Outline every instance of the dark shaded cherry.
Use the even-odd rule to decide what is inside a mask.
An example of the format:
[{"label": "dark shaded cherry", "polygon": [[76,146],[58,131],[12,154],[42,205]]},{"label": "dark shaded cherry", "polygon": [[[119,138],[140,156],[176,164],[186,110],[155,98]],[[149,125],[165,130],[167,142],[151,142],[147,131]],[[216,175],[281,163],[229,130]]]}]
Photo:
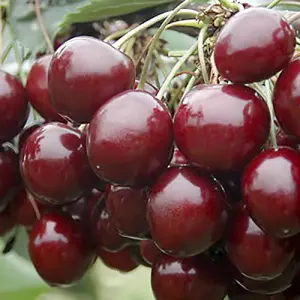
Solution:
[{"label": "dark shaded cherry", "polygon": [[170,166],[186,166],[190,165],[186,158],[176,146],[173,153],[172,161],[171,159]]},{"label": "dark shaded cherry", "polygon": [[293,135],[300,139],[300,110],[299,106],[300,100],[300,92],[298,88],[298,84],[300,79],[300,60],[298,59],[290,63],[282,72],[279,77],[275,86],[274,93],[273,102],[276,116],[280,125],[286,133]]},{"label": "dark shaded cherry", "polygon": [[1,70],[0,73],[0,84],[1,88],[0,95],[0,116],[1,114],[0,123],[0,144],[6,141],[10,140],[14,137],[21,131],[25,124],[28,118],[29,110],[28,102],[25,95],[25,90],[21,82],[15,77]]},{"label": "dark shaded cherry", "polygon": [[0,236],[2,236],[4,235],[14,228],[16,224],[14,216],[14,208],[10,203],[4,210],[0,212]]},{"label": "dark shaded cherry", "polygon": [[112,219],[116,227],[120,234],[126,236],[136,238],[144,238],[148,235],[149,231],[146,215],[148,197],[147,188],[135,189],[128,187],[123,187],[111,185],[108,188],[106,199],[106,205],[107,211]]},{"label": "dark shaded cherry", "polygon": [[95,260],[95,255],[88,238],[79,221],[57,213],[47,213],[40,220],[36,222],[30,234],[29,245],[29,251],[32,262],[40,276],[51,285],[66,285],[71,284],[81,279],[86,272]]},{"label": "dark shaded cherry", "polygon": [[90,167],[88,163],[82,135],[80,131],[61,123],[47,123],[39,128],[30,135],[24,145],[20,160],[20,164],[21,174],[28,190],[42,201],[56,205],[62,205],[78,199],[84,194],[89,187],[91,171]]},{"label": "dark shaded cherry", "polygon": [[142,240],[140,243],[140,252],[143,258],[147,263],[151,265],[155,263],[158,258],[162,253],[158,248],[153,241],[154,240]]},{"label": "dark shaded cherry", "polygon": [[99,248],[97,252],[98,253],[98,257],[101,259],[104,264],[110,268],[115,269],[121,272],[126,273],[131,271],[137,268],[139,266],[138,265],[132,256],[130,247],[126,247],[126,248],[114,253],[107,251],[102,248]]},{"label": "dark shaded cherry", "polygon": [[153,292],[157,300],[198,300],[203,299],[218,300],[222,300],[226,294],[228,283],[225,274],[219,265],[206,257],[197,256],[188,258],[176,258],[164,255],[161,255],[152,267],[152,278],[151,280]]},{"label": "dark shaded cherry", "polygon": [[172,120],[169,111],[165,105],[150,94],[142,91],[133,90],[120,94],[113,98],[99,109],[94,116],[89,127],[87,145],[88,154],[91,165],[96,174],[101,178],[119,185],[134,186],[145,186],[163,171],[167,166],[171,158],[173,146]]},{"label": "dark shaded cherry", "polygon": [[19,160],[18,156],[12,147],[6,146],[4,147],[0,146],[0,211],[4,209],[8,203],[12,200],[21,184],[21,179],[19,171]]},{"label": "dark shaded cherry", "polygon": [[280,240],[273,237],[262,231],[254,222],[249,215],[246,209],[242,204],[238,204],[230,221],[226,239],[226,248],[229,258],[231,261],[243,275],[258,280],[269,280],[279,276],[283,272],[294,256],[294,250],[289,240]]},{"label": "dark shaded cherry", "polygon": [[151,264],[150,264],[144,260],[143,256],[141,255],[140,248],[140,242],[135,243],[137,244],[133,244],[129,246],[131,254],[132,257],[135,262],[139,265],[146,267],[151,267]]},{"label": "dark shaded cherry", "polygon": [[66,123],[65,119],[57,113],[50,101],[50,96],[48,86],[48,72],[52,56],[53,55],[45,55],[37,60],[33,65],[29,73],[27,78],[26,89],[26,94],[30,103],[33,107],[45,120],[50,121],[56,121]]},{"label": "dark shaded cherry", "polygon": [[283,16],[276,11],[264,8],[249,8],[238,13],[230,19],[218,36],[214,54],[216,66],[220,74],[225,78],[234,83],[245,83],[258,82],[270,78],[285,67],[289,62],[293,55],[295,47],[295,32],[293,28]]},{"label": "dark shaded cherry", "polygon": [[98,209],[97,216],[92,224],[91,223],[92,228],[92,232],[95,242],[99,248],[103,248],[108,251],[113,252],[117,252],[123,249],[130,244],[128,239],[119,235],[114,223],[112,219],[107,212],[104,203],[101,203]]},{"label": "dark shaded cherry", "polygon": [[14,216],[16,224],[25,226],[26,227],[32,227],[35,223],[37,220],[37,215],[33,207],[33,201],[42,216],[47,210],[51,210],[47,206],[37,201],[34,196],[24,189],[21,189],[16,196],[12,204],[14,213]]},{"label": "dark shaded cherry", "polygon": [[222,235],[227,216],[225,196],[217,182],[206,175],[200,175],[193,168],[187,167],[182,168],[176,167],[171,167],[164,172],[150,189],[148,207],[148,219],[151,235],[156,244],[165,252],[175,256],[192,256],[202,252],[207,249],[217,241]]},{"label": "dark shaded cherry", "polygon": [[218,171],[228,171],[234,169],[238,170],[251,160],[258,152],[269,136],[270,126],[270,119],[268,110],[266,104],[253,89],[244,86],[232,85],[200,85],[190,92],[186,96],[181,103],[174,117],[174,124],[175,140],[178,147],[185,157],[192,163],[198,166]]},{"label": "dark shaded cherry", "polygon": [[[154,86],[151,84],[146,82],[144,86],[144,91],[145,91],[153,95],[154,96],[156,96],[159,90],[160,89],[158,89]],[[133,89],[137,89],[138,86],[140,81],[137,79],[136,79],[134,84]]]},{"label": "dark shaded cherry", "polygon": [[90,37],[76,37],[66,42],[57,50],[53,56],[49,71],[49,89],[52,103],[57,111],[61,114],[67,116],[74,121],[80,123],[89,123],[97,109],[112,97],[119,93],[127,90],[133,87],[135,76],[135,66],[130,58],[112,46],[97,39]]},{"label": "dark shaded cherry", "polygon": [[266,150],[258,155],[247,167],[244,172],[242,182],[242,188],[244,196],[244,200],[252,216],[259,225],[270,234],[280,237],[288,237],[296,234],[300,232],[300,187],[299,183],[300,177],[300,154],[295,150],[290,148],[282,147],[277,150],[273,149]]},{"label": "dark shaded cherry", "polygon": [[37,121],[39,122],[35,122],[23,128],[24,129],[20,132],[19,136],[18,145],[18,149],[20,153],[21,151],[21,150],[28,137],[37,129],[41,127],[44,123],[43,121]]}]

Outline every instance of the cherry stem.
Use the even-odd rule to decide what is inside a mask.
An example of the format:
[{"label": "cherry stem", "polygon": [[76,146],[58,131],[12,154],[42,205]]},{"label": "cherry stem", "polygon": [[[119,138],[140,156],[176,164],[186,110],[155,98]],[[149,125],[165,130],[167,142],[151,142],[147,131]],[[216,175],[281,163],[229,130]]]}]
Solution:
[{"label": "cherry stem", "polygon": [[29,201],[31,204],[36,216],[36,217],[38,221],[41,217],[41,214],[39,210],[38,206],[34,198],[30,196],[28,197],[27,197]]},{"label": "cherry stem", "polygon": [[209,78],[205,60],[205,58],[203,46],[206,36],[208,27],[208,25],[205,25],[201,31],[200,29],[198,40],[198,52],[199,60],[201,68],[204,81],[204,83],[208,84],[209,82]]},{"label": "cherry stem", "polygon": [[184,98],[189,91],[191,91],[194,86],[195,83],[197,78],[198,78],[201,73],[201,69],[199,68],[197,68],[194,72],[194,74],[189,81],[187,85],[183,94],[182,98]]},{"label": "cherry stem", "polygon": [[273,87],[272,89],[272,84],[271,80],[267,80],[265,81],[266,95],[266,103],[267,103],[270,114],[271,121],[270,140],[272,145],[274,149],[278,149],[278,147],[276,137],[275,117],[272,99],[272,93]]},{"label": "cherry stem", "polygon": [[173,22],[168,25],[167,25],[166,29],[169,29],[175,27],[190,27],[197,28],[201,29],[203,26],[203,22],[198,20],[192,19],[188,19],[190,20],[184,20]]},{"label": "cherry stem", "polygon": [[[121,38],[117,41],[114,43],[114,47],[118,49],[128,40],[134,36],[138,34],[148,28],[165,19],[173,13],[173,11],[169,11],[164,13],[163,13],[153,18],[138,26],[131,30]],[[177,15],[184,15],[196,17],[200,14],[197,11],[189,9],[180,9],[182,10],[178,11]]]},{"label": "cherry stem", "polygon": [[163,22],[154,35],[152,41],[151,45],[150,45],[148,53],[145,60],[143,69],[140,77],[140,81],[138,85],[138,89],[143,90],[148,72],[152,59],[154,50],[155,50],[156,45],[159,40],[161,35],[165,29],[166,27],[172,20],[180,11],[182,9],[189,5],[189,4],[193,2],[193,0],[185,0],[173,10]]},{"label": "cherry stem", "polygon": [[34,4],[36,16],[44,38],[46,42],[48,49],[48,50],[50,53],[54,53],[54,48],[53,46],[50,38],[44,23],[43,21],[42,12],[41,14],[40,0],[35,0],[35,6]]},{"label": "cherry stem", "polygon": [[185,52],[185,53],[178,61],[172,69],[167,77],[164,82],[162,86],[157,95],[157,98],[161,100],[162,99],[164,94],[168,88],[171,82],[181,67],[193,53],[197,50],[198,44],[198,42],[196,42],[190,49]]},{"label": "cherry stem", "polygon": [[288,21],[290,24],[295,22],[296,21],[300,18],[300,13],[297,13],[288,18]]},{"label": "cherry stem", "polygon": [[233,11],[237,11],[241,10],[241,6],[239,4],[226,0],[219,0],[219,3],[226,8],[231,10]]},{"label": "cherry stem", "polygon": [[275,0],[271,1],[266,7],[270,9],[271,9],[275,7],[280,4],[280,2],[283,0]]}]

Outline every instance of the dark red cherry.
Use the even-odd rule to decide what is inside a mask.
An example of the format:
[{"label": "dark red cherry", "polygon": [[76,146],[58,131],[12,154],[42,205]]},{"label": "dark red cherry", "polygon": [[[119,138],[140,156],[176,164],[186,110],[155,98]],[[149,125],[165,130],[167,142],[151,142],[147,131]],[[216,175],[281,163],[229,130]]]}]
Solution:
[{"label": "dark red cherry", "polygon": [[245,83],[258,82],[270,78],[285,67],[289,62],[293,55],[295,47],[295,31],[285,18],[276,11],[264,8],[249,8],[238,13],[230,19],[219,34],[215,48],[214,56],[217,69],[223,77],[234,83]]},{"label": "dark red cherry", "polygon": [[176,258],[164,255],[161,255],[152,267],[152,278],[151,280],[153,292],[156,300],[198,300],[202,299],[217,300],[223,300],[226,294],[228,284],[224,273],[217,263],[214,262],[207,258],[198,256],[187,258]]},{"label": "dark red cherry", "polygon": [[162,253],[157,247],[153,241],[154,240],[142,240],[140,243],[140,252],[143,258],[147,263],[151,265],[155,263],[158,258]]},{"label": "dark red cherry", "polygon": [[148,198],[147,189],[143,188],[139,189],[135,189],[128,187],[123,187],[110,185],[107,192],[106,201],[106,205],[107,211],[112,219],[117,229],[121,235],[127,236],[135,238],[145,238],[148,234],[149,230],[147,221],[146,216],[147,204]]},{"label": "dark red cherry", "polygon": [[126,273],[131,271],[137,268],[139,266],[138,265],[133,258],[131,254],[130,247],[127,247],[117,252],[112,253],[101,248],[98,249],[97,254],[98,252],[98,257],[101,259],[104,264],[110,268],[115,269],[121,272]]},{"label": "dark red cherry", "polygon": [[299,183],[300,177],[300,154],[291,148],[282,147],[277,150],[273,149],[266,150],[258,155],[247,167],[244,172],[242,182],[242,189],[244,196],[244,200],[254,219],[269,234],[280,237],[288,237],[296,234],[300,232],[300,187]]},{"label": "dark red cherry", "polygon": [[133,87],[135,76],[135,67],[131,59],[123,53],[106,43],[91,37],[76,37],[66,42],[57,50],[53,56],[49,71],[49,89],[52,103],[55,108],[60,114],[65,115],[74,121],[80,123],[89,123],[97,109],[112,97]]},{"label": "dark red cherry", "polygon": [[19,171],[19,159],[13,148],[9,147],[0,147],[0,211],[4,209],[8,203],[12,200],[16,193],[21,183],[21,179]]},{"label": "dark red cherry", "polygon": [[42,279],[51,285],[68,285],[80,280],[95,260],[95,256],[89,240],[79,221],[70,218],[56,213],[50,213],[44,215],[40,220],[36,222],[30,234],[29,245],[29,251],[32,262]]},{"label": "dark red cherry", "polygon": [[273,102],[276,115],[280,125],[286,133],[296,136],[299,140],[300,136],[300,110],[299,106],[300,100],[300,92],[298,88],[298,84],[300,79],[300,60],[293,60],[282,72],[279,77],[275,86],[274,93]]},{"label": "dark red cherry", "polygon": [[229,224],[226,240],[226,248],[229,258],[231,261],[243,275],[258,280],[269,280],[279,276],[284,270],[294,257],[294,250],[289,240],[280,240],[273,237],[262,231],[254,222],[243,205],[240,204],[235,207],[235,210]]},{"label": "dark red cherry", "polygon": [[227,214],[224,194],[221,190],[217,182],[205,175],[200,175],[193,169],[189,167],[180,168],[178,167],[171,167],[162,174],[154,185],[150,189],[148,207],[148,219],[151,235],[156,244],[165,252],[175,256],[192,256],[202,252],[219,240],[223,232],[224,226],[227,219]]},{"label": "dark red cherry", "polygon": [[49,208],[45,205],[37,201],[34,196],[24,189],[21,189],[16,196],[12,204],[14,213],[14,216],[16,224],[25,226],[26,227],[30,227],[34,225],[37,220],[37,213],[32,205],[36,205],[36,207],[41,215],[45,213]]},{"label": "dark red cherry", "polygon": [[94,116],[88,130],[87,147],[88,154],[91,165],[96,174],[101,178],[119,185],[134,186],[145,186],[163,171],[167,166],[171,158],[171,154],[173,146],[172,120],[167,108],[163,103],[155,98],[150,93],[134,90],[120,94],[113,98],[99,109]]},{"label": "dark red cherry", "polygon": [[176,146],[173,153],[172,161],[171,159],[170,166],[188,166],[189,164],[189,163],[186,158]]},{"label": "dark red cherry", "polygon": [[27,77],[26,92],[28,99],[33,107],[45,120],[50,121],[56,121],[65,123],[65,121],[56,111],[50,101],[50,96],[48,86],[48,72],[52,56],[53,55],[45,55],[37,60],[33,65]]},{"label": "dark red cherry", "polygon": [[10,140],[18,134],[22,129],[27,121],[29,110],[28,102],[25,95],[25,90],[21,82],[15,77],[1,70],[0,73],[0,84],[1,88],[0,93],[0,116],[1,114],[0,123],[0,144],[6,141]]},{"label": "dark red cherry", "polygon": [[266,141],[269,135],[270,127],[270,119],[268,110],[266,104],[253,89],[244,86],[232,85],[202,85],[189,92],[181,103],[174,117],[174,128],[176,144],[185,157],[193,164],[216,171],[226,171],[234,169],[238,170],[254,157]]},{"label": "dark red cherry", "polygon": [[143,256],[141,255],[140,248],[140,241],[137,241],[137,243],[133,243],[133,244],[129,246],[131,254],[132,257],[135,262],[139,265],[149,268],[151,268],[151,264],[150,264],[144,260]]},{"label": "dark red cherry", "polygon": [[[144,86],[144,91],[145,91],[153,95],[154,96],[156,96],[159,90],[156,87],[151,84],[146,82]],[[133,89],[137,89],[139,84],[140,80],[136,79],[134,84]]]},{"label": "dark red cherry", "polygon": [[23,128],[19,135],[18,146],[19,153],[20,153],[23,146],[29,136],[37,129],[41,127],[44,123],[45,122],[40,121],[39,122],[35,122]]},{"label": "dark red cherry", "polygon": [[62,205],[73,201],[80,198],[86,191],[89,186],[91,169],[88,163],[82,135],[80,131],[61,123],[49,123],[42,126],[31,134],[24,145],[20,160],[20,164],[21,174],[28,190],[41,200],[47,203],[58,205]]}]

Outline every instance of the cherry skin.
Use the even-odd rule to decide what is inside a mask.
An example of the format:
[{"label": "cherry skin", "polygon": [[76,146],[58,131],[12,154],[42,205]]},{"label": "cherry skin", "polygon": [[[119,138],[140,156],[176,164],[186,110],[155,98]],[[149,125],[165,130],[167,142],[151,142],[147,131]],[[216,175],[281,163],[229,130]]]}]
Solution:
[{"label": "cherry skin", "polygon": [[50,101],[50,96],[48,86],[48,72],[52,56],[53,55],[45,55],[37,60],[33,65],[29,73],[27,78],[26,89],[26,94],[30,102],[33,107],[45,120],[50,121],[54,121],[66,123],[63,117],[58,114]]},{"label": "cherry skin", "polygon": [[127,247],[117,252],[112,253],[101,248],[99,248],[97,252],[99,257],[106,266],[110,268],[115,269],[123,273],[127,273],[137,268],[139,266],[138,265],[135,261],[132,256],[130,247]]},{"label": "cherry skin", "polygon": [[217,40],[214,57],[217,69],[222,76],[232,82],[240,84],[243,83],[260,82],[271,77],[284,68],[289,62],[293,55],[295,47],[295,32],[291,25],[276,11],[264,8],[251,8],[240,12],[231,18],[220,33]]},{"label": "cherry skin", "polygon": [[269,136],[270,124],[269,112],[265,103],[253,89],[247,87],[235,85],[200,85],[187,94],[181,103],[174,117],[174,124],[175,140],[178,147],[183,154],[192,164],[215,171],[223,171],[238,170],[250,161],[258,152]]},{"label": "cherry skin", "polygon": [[173,147],[173,128],[170,114],[166,106],[160,101],[150,94],[142,91],[133,90],[118,95],[102,106],[95,114],[90,124],[87,136],[87,150],[90,163],[95,173],[101,178],[118,185],[139,187],[140,186],[145,186],[163,171],[167,166],[171,158]]},{"label": "cherry skin", "polygon": [[278,79],[275,86],[274,92],[273,103],[277,119],[284,131],[287,133],[296,136],[299,140],[300,136],[300,123],[299,119],[300,113],[299,105],[300,101],[300,92],[297,87],[300,79],[300,59],[293,61],[283,70]]},{"label": "cherry skin", "polygon": [[284,270],[294,257],[294,251],[289,240],[280,240],[273,237],[264,232],[255,224],[242,204],[238,204],[230,221],[226,239],[226,249],[230,260],[244,276],[246,276],[256,280],[269,280],[279,276]]},{"label": "cherry skin", "polygon": [[265,231],[272,235],[280,237],[290,237],[300,232],[300,187],[299,183],[300,177],[300,156],[298,152],[291,148],[283,147],[277,150],[273,149],[266,150],[258,155],[247,167],[244,172],[242,182],[242,188],[244,200],[254,219]]},{"label": "cherry skin", "polygon": [[131,59],[123,53],[106,43],[91,37],[76,37],[63,44],[54,54],[50,65],[49,74],[49,89],[52,103],[55,108],[60,114],[65,115],[74,121],[80,123],[89,123],[96,110],[112,97],[133,87],[135,78],[135,68]]},{"label": "cherry skin", "polygon": [[6,141],[10,140],[14,137],[21,131],[25,124],[28,118],[29,110],[28,102],[25,95],[25,90],[20,81],[15,77],[3,71],[0,71],[0,83],[1,87],[0,98],[0,113],[1,117],[0,122],[0,144]]},{"label": "cherry skin", "polygon": [[158,258],[162,253],[157,247],[153,241],[154,240],[142,240],[140,243],[140,252],[143,258],[147,263],[151,265],[155,263]]},{"label": "cherry skin", "polygon": [[158,179],[156,183],[150,188],[148,206],[148,221],[151,235],[157,246],[165,252],[171,255],[184,257],[196,255],[204,251],[220,239],[227,219],[227,214],[224,194],[220,189],[217,182],[205,175],[200,175],[193,169],[189,167],[180,168],[178,167],[171,167],[164,172]]},{"label": "cherry skin", "polygon": [[41,219],[36,222],[30,234],[29,243],[29,251],[32,262],[42,279],[51,285],[68,285],[80,280],[95,260],[95,255],[88,238],[81,226],[81,223],[66,216],[55,213],[49,213],[44,215]]},{"label": "cherry skin", "polygon": [[146,214],[148,197],[147,190],[144,188],[139,189],[135,189],[127,187],[123,187],[110,185],[107,192],[106,201],[106,205],[107,211],[112,219],[116,227],[120,234],[126,236],[136,238],[145,238],[148,234],[149,230],[148,225],[146,218]]},{"label": "cherry skin", "polygon": [[27,189],[41,201],[51,204],[58,205],[62,205],[77,200],[85,193],[89,186],[91,170],[87,158],[82,135],[80,131],[62,123],[47,123],[36,130],[29,136],[23,148],[20,160],[20,170]]},{"label": "cherry skin", "polygon": [[227,286],[227,280],[221,269],[218,265],[209,259],[199,256],[187,258],[176,258],[164,255],[161,255],[152,267],[152,276],[151,280],[153,292],[156,300],[197,300],[201,299],[218,300],[222,300],[226,294]]},{"label": "cherry skin", "polygon": [[180,151],[177,147],[175,147],[172,159],[170,163],[170,166],[186,166],[190,165],[186,158]]}]

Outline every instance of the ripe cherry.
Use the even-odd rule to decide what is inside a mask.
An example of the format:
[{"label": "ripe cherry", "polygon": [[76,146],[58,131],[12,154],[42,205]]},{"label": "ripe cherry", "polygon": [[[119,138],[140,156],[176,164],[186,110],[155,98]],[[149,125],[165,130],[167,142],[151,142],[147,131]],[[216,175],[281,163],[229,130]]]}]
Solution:
[{"label": "ripe cherry", "polygon": [[33,65],[27,77],[26,92],[28,99],[33,107],[45,120],[50,121],[56,121],[65,123],[63,117],[58,114],[50,101],[50,96],[48,86],[48,72],[52,56],[53,55],[45,55],[37,60]]},{"label": "ripe cherry", "polygon": [[154,240],[142,240],[140,243],[140,252],[143,258],[147,263],[151,265],[155,263],[158,258],[162,253],[157,247],[153,241]]},{"label": "ripe cherry", "polygon": [[192,256],[204,251],[220,239],[227,219],[227,214],[224,194],[220,189],[218,183],[206,175],[200,175],[193,168],[187,167],[182,168],[176,167],[171,167],[164,172],[150,189],[148,207],[148,221],[151,235],[156,244],[165,252],[175,256]]},{"label": "ripe cherry", "polygon": [[80,280],[95,260],[95,255],[88,238],[79,221],[56,213],[47,213],[40,220],[36,222],[30,234],[29,245],[29,251],[31,259],[39,275],[50,285],[68,285]]},{"label": "ripe cherry", "polygon": [[201,299],[218,300],[222,300],[226,293],[228,283],[224,273],[218,264],[207,258],[199,256],[187,258],[176,258],[164,255],[161,255],[152,267],[152,278],[151,280],[153,292],[157,300],[197,300]]},{"label": "ripe cherry", "polygon": [[97,39],[90,37],[76,37],[63,44],[54,54],[51,63],[49,71],[49,89],[52,103],[55,108],[60,114],[65,115],[74,121],[80,123],[89,123],[97,109],[115,95],[133,87],[135,76],[135,68],[131,59],[123,53],[116,49],[112,46]]},{"label": "ripe cherry", "polygon": [[27,189],[39,199],[44,202],[56,205],[62,205],[78,199],[84,194],[89,186],[91,169],[88,163],[82,135],[80,131],[61,123],[48,123],[39,128],[31,134],[24,145],[20,160],[20,165],[21,173]]},{"label": "ripe cherry", "polygon": [[0,144],[6,141],[10,140],[14,137],[21,131],[25,124],[27,120],[29,109],[28,102],[25,96],[25,90],[23,87],[21,82],[15,77],[3,71],[0,71],[0,84],[1,88],[0,97],[0,113],[1,117],[0,122]]},{"label": "ripe cherry", "polygon": [[300,155],[294,149],[283,147],[278,149],[268,149],[258,155],[247,167],[244,172],[242,182],[242,188],[244,200],[254,219],[266,232],[272,235],[280,237],[288,237],[296,234],[300,232],[300,187],[299,183],[300,175]]},{"label": "ripe cherry", "polygon": [[259,151],[268,138],[270,129],[270,119],[268,109],[262,98],[252,89],[244,86],[232,85],[202,85],[189,92],[181,103],[174,117],[174,124],[175,140],[178,147],[185,157],[193,164],[216,171],[228,171],[233,169],[238,170],[250,161]]},{"label": "ripe cherry", "polygon": [[296,136],[299,140],[300,136],[300,111],[299,107],[300,99],[300,92],[297,87],[300,79],[300,60],[293,60],[282,72],[279,77],[275,86],[273,101],[276,116],[283,130],[289,134]]},{"label": "ripe cherry", "polygon": [[219,34],[215,48],[214,56],[217,69],[223,77],[234,83],[245,83],[258,82],[270,78],[285,67],[289,62],[293,55],[295,47],[295,31],[285,18],[276,11],[264,8],[249,8],[238,13],[230,19]]},{"label": "ripe cherry", "polygon": [[106,205],[107,211],[114,223],[116,227],[120,234],[126,236],[136,238],[145,238],[148,234],[149,230],[148,225],[146,218],[146,213],[148,197],[147,190],[144,188],[139,189],[135,189],[127,187],[123,187],[110,185],[107,192],[106,201]]},{"label": "ripe cherry", "polygon": [[273,237],[264,232],[255,224],[242,204],[238,204],[235,208],[234,214],[230,222],[227,234],[226,243],[226,250],[231,261],[243,275],[256,280],[269,280],[281,275],[294,256],[294,251],[289,240],[280,240]]},{"label": "ripe cherry", "polygon": [[145,186],[163,171],[167,166],[171,158],[173,145],[172,120],[169,112],[166,106],[161,102],[148,93],[134,90],[125,92],[113,98],[99,109],[94,116],[88,130],[87,147],[88,154],[91,165],[96,174],[101,178],[118,185],[133,186]]}]

